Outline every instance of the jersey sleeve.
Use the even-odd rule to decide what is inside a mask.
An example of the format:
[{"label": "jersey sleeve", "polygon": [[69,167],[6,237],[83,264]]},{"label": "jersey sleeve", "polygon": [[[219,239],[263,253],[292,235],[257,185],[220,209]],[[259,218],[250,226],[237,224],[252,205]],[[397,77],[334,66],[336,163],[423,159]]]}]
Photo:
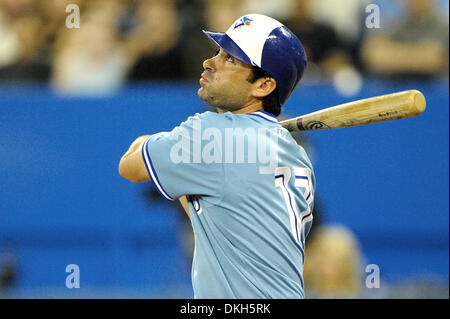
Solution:
[{"label": "jersey sleeve", "polygon": [[[220,201],[222,185],[224,179],[223,166],[221,162],[206,163],[202,159],[202,130],[208,127],[215,127],[219,126],[217,113],[207,112],[202,114],[197,114],[189,118],[171,131],[155,134],[148,138],[143,145],[142,154],[147,170],[158,191],[168,200],[174,200],[184,195],[196,195],[201,196],[214,203]],[[214,143],[222,143],[218,140],[214,140]]]}]

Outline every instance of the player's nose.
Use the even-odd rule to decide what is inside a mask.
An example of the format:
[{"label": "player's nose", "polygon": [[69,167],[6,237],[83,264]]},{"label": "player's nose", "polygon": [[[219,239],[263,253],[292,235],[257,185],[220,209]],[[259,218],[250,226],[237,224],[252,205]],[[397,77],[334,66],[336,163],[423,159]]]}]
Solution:
[{"label": "player's nose", "polygon": [[211,57],[211,58],[204,60],[203,65],[204,70],[214,71],[215,70],[214,61],[213,62],[214,58],[215,57]]}]

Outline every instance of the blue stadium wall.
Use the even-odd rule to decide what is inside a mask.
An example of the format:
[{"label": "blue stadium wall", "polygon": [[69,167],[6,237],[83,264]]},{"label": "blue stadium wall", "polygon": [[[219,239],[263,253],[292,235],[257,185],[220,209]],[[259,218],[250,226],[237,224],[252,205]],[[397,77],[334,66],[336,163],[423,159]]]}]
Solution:
[{"label": "blue stadium wall", "polygon": [[[181,231],[184,217],[174,206],[179,204],[145,197],[153,185],[129,183],[120,177],[117,170],[119,159],[136,136],[170,130],[190,115],[208,108],[197,98],[195,85],[181,84],[150,83],[128,86],[109,98],[61,98],[45,86],[0,87],[0,252],[10,246],[18,257],[17,291],[35,291],[35,296],[56,296],[76,294],[65,289],[66,265],[75,264],[80,266],[81,286],[86,291],[104,290],[106,297],[116,290],[120,296],[133,296],[138,291],[145,291],[140,297],[193,297],[190,285],[190,255],[184,248],[186,239]],[[317,196],[321,206],[320,222],[345,224],[354,232],[360,241],[366,264],[373,263],[379,265],[382,278],[389,280],[426,276],[448,281],[448,212],[448,143],[449,97],[447,83],[407,83],[366,81],[361,92],[350,98],[343,97],[330,85],[300,86],[290,99],[283,113],[287,118],[352,100],[414,88],[421,90],[427,98],[427,110],[419,117],[367,126],[305,133],[317,177]]]}]

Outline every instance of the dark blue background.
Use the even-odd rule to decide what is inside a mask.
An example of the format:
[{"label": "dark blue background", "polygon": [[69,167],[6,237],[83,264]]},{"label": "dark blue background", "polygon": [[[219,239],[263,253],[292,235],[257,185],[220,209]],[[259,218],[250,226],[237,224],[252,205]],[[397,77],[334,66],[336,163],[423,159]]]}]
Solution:
[{"label": "dark blue background", "polygon": [[[136,136],[169,130],[194,113],[207,108],[196,96],[197,87],[189,84],[173,84],[149,83],[127,87],[112,97],[99,99],[63,98],[57,96],[44,86],[1,87],[0,96],[0,250],[10,243],[17,252],[20,272],[17,283],[19,289],[65,288],[65,266],[74,263],[80,266],[82,287],[94,289],[98,287],[153,291],[155,296],[161,296],[172,287],[188,287],[170,291],[169,296],[190,296],[190,258],[183,248],[182,217],[170,201],[149,202],[142,195],[152,184],[132,184],[121,178],[117,171],[119,159]],[[449,104],[448,83],[407,83],[367,81],[361,93],[350,98],[343,97],[330,85],[300,85],[287,104],[283,115],[289,117],[303,114],[352,100],[414,88],[422,91],[427,98],[427,110],[419,117],[367,126],[305,133],[317,180],[317,197],[321,204],[321,222],[345,224],[354,232],[360,241],[366,264],[373,263],[379,265],[382,277],[394,280],[413,277],[435,277],[448,281],[448,212],[448,136]]]}]

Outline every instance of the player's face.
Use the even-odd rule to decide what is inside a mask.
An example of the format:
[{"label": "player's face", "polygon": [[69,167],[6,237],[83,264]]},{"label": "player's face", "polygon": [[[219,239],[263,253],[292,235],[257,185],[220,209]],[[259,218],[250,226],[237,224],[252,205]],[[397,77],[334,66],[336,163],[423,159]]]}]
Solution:
[{"label": "player's face", "polygon": [[224,110],[233,111],[240,109],[252,101],[253,98],[251,93],[253,88],[252,84],[247,80],[252,72],[252,67],[234,58],[221,49],[215,56],[203,62],[204,71],[201,76],[200,83],[201,87],[198,91],[198,96],[208,104],[214,107],[218,107]]}]

